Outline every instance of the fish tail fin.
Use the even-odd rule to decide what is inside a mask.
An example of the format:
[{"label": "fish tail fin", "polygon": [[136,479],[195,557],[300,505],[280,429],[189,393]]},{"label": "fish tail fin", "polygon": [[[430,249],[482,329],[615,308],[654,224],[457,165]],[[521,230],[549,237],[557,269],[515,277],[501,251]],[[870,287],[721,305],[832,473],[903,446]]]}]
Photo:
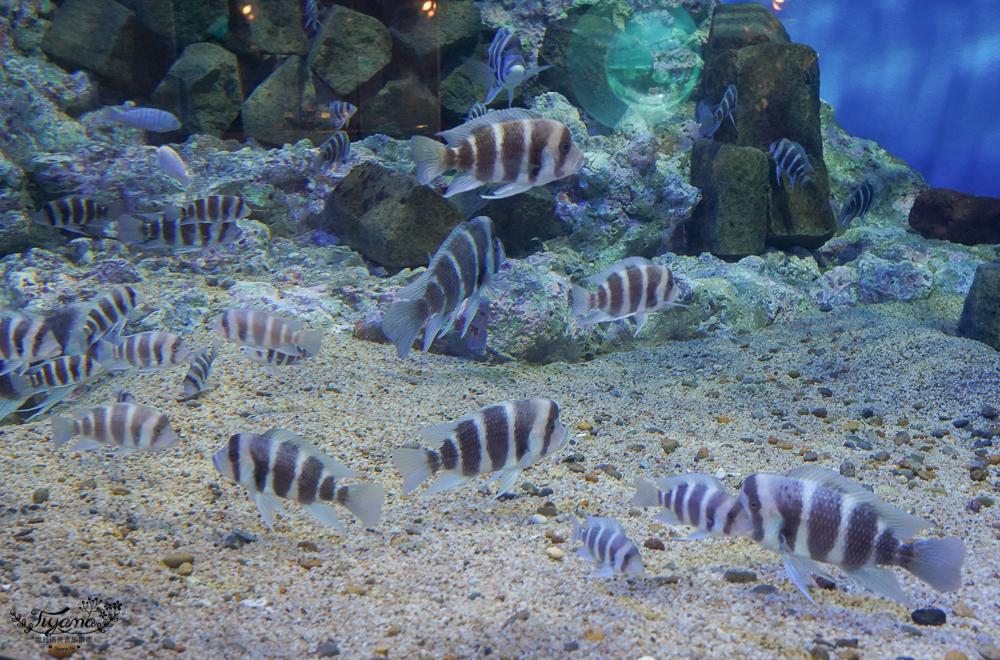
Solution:
[{"label": "fish tail fin", "polygon": [[428,307],[425,301],[421,299],[415,300],[401,300],[393,302],[386,311],[383,317],[382,324],[383,332],[395,344],[399,358],[405,358],[410,350],[419,332],[430,316]]},{"label": "fish tail fin", "polygon": [[320,329],[310,330],[302,331],[296,341],[296,345],[309,357],[317,355],[320,351],[324,334],[324,331]]},{"label": "fish tail fin", "polygon": [[424,136],[413,136],[410,140],[410,145],[412,157],[416,165],[416,175],[420,183],[426,185],[451,167],[454,159],[452,152],[445,144]]},{"label": "fish tail fin", "polygon": [[572,289],[572,295],[571,318],[581,316],[590,311],[593,307],[593,294],[582,287],[574,285]]},{"label": "fish tail fin", "polygon": [[570,541],[574,542],[582,540],[583,534],[583,527],[576,515],[571,513],[570,517],[571,519],[573,529]]},{"label": "fish tail fin", "polygon": [[966,549],[963,540],[953,537],[919,541],[912,544],[912,557],[903,567],[915,576],[939,591],[950,592],[958,590],[961,585],[961,571],[966,555]]},{"label": "fish tail fin", "polygon": [[53,432],[54,448],[58,449],[75,436],[75,426],[73,420],[60,416],[55,416],[50,420]]},{"label": "fish tail fin", "polygon": [[365,527],[373,527],[378,524],[385,498],[384,488],[380,484],[370,483],[363,483],[339,488],[336,500],[341,503],[359,519]]},{"label": "fish tail fin", "polygon": [[432,461],[437,458],[437,452],[427,450],[402,448],[392,451],[393,463],[403,479],[403,489],[404,495],[413,491],[421,484],[432,476],[435,472]]},{"label": "fish tail fin", "polygon": [[[493,80],[493,69],[487,63],[477,60],[470,59],[465,61],[465,70],[470,80],[485,87],[491,87]],[[485,103],[488,104],[490,99]]]},{"label": "fish tail fin", "polygon": [[660,497],[659,492],[655,485],[644,479],[636,478],[635,483],[636,491],[633,500],[633,506],[638,507],[651,507],[660,505]]},{"label": "fish tail fin", "polygon": [[143,241],[143,222],[131,215],[121,214],[113,224],[115,237],[119,242],[126,243],[131,243]]}]

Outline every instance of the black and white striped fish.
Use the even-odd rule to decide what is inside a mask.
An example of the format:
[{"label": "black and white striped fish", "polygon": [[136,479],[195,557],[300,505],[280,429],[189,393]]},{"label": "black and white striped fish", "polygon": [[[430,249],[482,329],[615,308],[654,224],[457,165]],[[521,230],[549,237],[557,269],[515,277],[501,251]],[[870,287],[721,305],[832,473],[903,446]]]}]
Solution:
[{"label": "black and white striped fish", "polygon": [[610,266],[599,273],[582,280],[598,287],[596,292],[591,292],[578,285],[573,285],[572,294],[571,318],[580,317],[580,324],[587,325],[632,317],[636,325],[636,335],[644,327],[649,314],[671,307],[686,307],[675,302],[680,292],[670,270],[665,266],[654,264],[641,257],[629,257]]},{"label": "black and white striped fish", "polygon": [[446,145],[425,136],[414,136],[409,140],[419,182],[426,185],[448,170],[456,169],[462,172],[452,180],[444,196],[448,197],[490,183],[506,183],[491,195],[482,195],[487,199],[507,197],[576,173],[584,164],[583,154],[573,142],[568,128],[563,124],[523,109],[508,109],[488,113],[437,135],[444,137]]},{"label": "black and white striped fish", "polygon": [[32,219],[37,224],[80,234],[89,235],[103,231],[112,220],[125,211],[125,203],[120,201],[113,202],[105,199],[76,195],[72,195],[45,203]]},{"label": "black and white striped fish", "polygon": [[132,287],[126,285],[115,288],[103,295],[95,298],[88,303],[86,314],[81,316],[78,322],[78,342],[84,351],[104,337],[120,334],[127,322],[136,318],[139,306],[144,302],[143,296]]},{"label": "black and white striped fish", "polygon": [[182,383],[183,391],[180,400],[185,401],[192,399],[200,395],[208,380],[211,373],[212,365],[217,354],[218,340],[215,340],[211,346],[203,348],[192,358],[190,367]]},{"label": "black and white striped fish", "polygon": [[486,484],[498,479],[497,497],[510,490],[524,469],[561,450],[568,441],[568,430],[560,421],[558,405],[549,399],[535,398],[498,403],[481,409],[454,421],[418,431],[418,437],[436,446],[438,450],[398,449],[392,451],[393,462],[403,479],[404,494],[408,494],[433,475],[438,475],[428,490],[428,494],[440,492],[462,484],[474,477],[497,472]]},{"label": "black and white striped fish", "polygon": [[11,311],[2,311],[0,315],[0,360],[3,364],[0,374],[15,370],[19,365],[57,357],[62,354],[62,347],[53,333],[42,321],[23,317]]},{"label": "black and white striped fish", "polygon": [[849,198],[843,206],[838,218],[838,229],[847,230],[855,219],[863,219],[866,214],[870,211],[874,201],[874,189],[870,181],[866,180],[853,189]]},{"label": "black and white striped fish", "polygon": [[422,350],[426,352],[436,337],[445,335],[460,315],[465,311],[465,319],[462,331],[463,338],[479,309],[479,303],[483,290],[493,284],[506,258],[502,244],[496,236],[492,220],[485,216],[479,216],[454,228],[430,261],[427,271],[407,286],[397,291],[383,318],[382,324],[383,332],[395,345],[400,358],[406,357],[421,328],[426,324]]},{"label": "black and white striped fish", "polygon": [[338,503],[346,507],[367,527],[377,526],[384,501],[384,488],[376,483],[364,483],[337,487],[338,480],[358,475],[330,457],[300,436],[289,431],[275,428],[261,435],[247,433],[234,435],[213,456],[213,464],[219,473],[242,486],[252,494],[260,514],[267,526],[273,531],[274,513],[284,513],[283,500],[295,501],[317,521],[344,532],[335,512],[327,503]]},{"label": "black and white striped fish", "polygon": [[59,449],[74,437],[81,437],[69,450],[80,451],[101,447],[116,447],[118,455],[139,451],[152,451],[169,448],[178,444],[180,440],[166,416],[156,409],[129,403],[115,403],[89,408],[77,409],[71,413],[71,418],[57,416],[51,419],[55,449]]},{"label": "black and white striped fish", "polygon": [[109,337],[98,342],[94,357],[100,363],[109,371],[132,369],[147,371],[168,368],[190,361],[193,357],[193,353],[184,343],[184,339],[175,334],[158,331],[150,331],[124,337]]},{"label": "black and white striped fish", "polygon": [[488,50],[487,63],[471,60],[466,61],[466,68],[471,79],[489,88],[485,102],[488,106],[501,91],[506,90],[508,94],[508,108],[512,104],[513,90],[526,79],[535,75],[552,65],[528,67],[524,58],[519,38],[502,27],[495,35]]},{"label": "black and white striped fish", "polygon": [[325,141],[320,146],[317,153],[312,162],[313,169],[324,169],[330,165],[345,161],[348,157],[350,153],[350,142],[348,134],[339,130],[334,133]]},{"label": "black and white striped fish", "polygon": [[181,125],[178,119],[170,112],[148,107],[137,107],[130,102],[120,106],[108,106],[93,114],[96,122],[99,126],[110,123],[118,123],[142,130],[154,132],[168,132],[181,129]]},{"label": "black and white striped fish", "polygon": [[783,137],[782,139],[770,145],[770,152],[776,164],[776,175],[780,186],[782,172],[788,176],[790,188],[794,189],[796,181],[800,181],[804,185],[811,180],[810,174],[815,172],[802,146],[798,143]]},{"label": "black and white striped fish", "polygon": [[815,603],[806,591],[809,573],[826,574],[821,564],[831,564],[839,567],[864,587],[904,604],[909,603],[894,574],[885,566],[900,566],[939,591],[956,591],[961,585],[961,571],[965,556],[965,545],[959,538],[907,541],[931,524],[901,511],[882,501],[858,484],[830,470],[805,465],[783,475],[760,473],[749,476],[743,483],[739,498],[752,523],[750,537],[768,549],[781,554],[788,576],[810,602]]},{"label": "black and white striped fish", "polygon": [[44,394],[45,398],[39,403],[33,405],[28,409],[36,411],[33,417],[43,414],[61,401],[77,387],[93,382],[107,371],[100,363],[85,355],[75,355],[55,358],[41,363],[26,370],[23,375],[30,380],[32,394]]},{"label": "black and white striped fish", "polygon": [[[251,214],[252,210],[240,196],[230,195],[212,195],[175,206],[168,207],[162,210],[163,217],[173,220],[177,219],[189,223],[208,223],[231,222],[241,219]],[[151,214],[154,219],[156,214]]]},{"label": "black and white striped fish", "polygon": [[187,219],[171,219],[163,216],[149,217],[146,222],[130,215],[121,215],[117,223],[116,239],[124,243],[142,243],[143,249],[170,249],[175,252],[182,253],[227,245],[241,238],[243,233],[236,221],[204,222]]},{"label": "black and white striped fish", "polygon": [[470,108],[465,121],[471,121],[480,117],[491,111],[482,102],[476,101]]},{"label": "black and white striped fish", "polygon": [[267,312],[246,308],[236,308],[226,312],[217,319],[212,328],[213,332],[223,338],[243,346],[262,349],[271,349],[280,352],[298,356],[311,357],[320,353],[324,330],[305,330],[302,322]]},{"label": "black and white striped fish", "polygon": [[699,102],[697,110],[697,116],[700,126],[699,131],[700,137],[711,138],[727,117],[732,121],[734,128],[736,127],[732,112],[737,108],[737,91],[735,85],[729,85],[716,109],[712,112],[705,101]]},{"label": "black and white striped fish", "polygon": [[244,347],[242,351],[245,356],[253,362],[263,365],[266,371],[274,373],[278,370],[274,368],[296,365],[307,357],[301,354],[291,354],[278,351],[271,349],[257,349],[248,347]]},{"label": "black and white striped fish", "polygon": [[305,20],[304,26],[315,34],[319,32],[322,27],[319,17],[319,10],[317,0],[305,0],[304,4]]},{"label": "black and white striped fish", "polygon": [[635,479],[636,492],[632,504],[637,507],[658,506],[663,510],[654,518],[669,525],[689,525],[699,530],[684,538],[692,540],[715,536],[743,536],[751,531],[750,520],[737,498],[727,492],[724,485],[712,476],[700,474],[685,474],[655,480],[651,483],[642,479]]},{"label": "black and white striped fish", "polygon": [[604,578],[620,573],[630,577],[641,577],[644,573],[644,566],[638,549],[627,537],[626,531],[618,521],[608,518],[587,517],[585,530],[575,515],[571,515],[573,530],[571,541],[582,541],[583,545],[577,552],[577,556],[594,563],[597,567],[587,578]]},{"label": "black and white striped fish", "polygon": [[336,124],[335,129],[339,131],[345,127],[349,122],[351,117],[356,113],[357,107],[347,102],[341,101],[334,101],[329,104],[328,108],[332,119]]},{"label": "black and white striped fish", "polygon": [[[4,419],[7,415],[21,407],[30,396],[30,381],[11,367],[6,371],[0,371],[0,420]],[[16,367],[20,368],[25,366],[17,363]],[[4,363],[0,360],[0,367],[4,367]]]}]

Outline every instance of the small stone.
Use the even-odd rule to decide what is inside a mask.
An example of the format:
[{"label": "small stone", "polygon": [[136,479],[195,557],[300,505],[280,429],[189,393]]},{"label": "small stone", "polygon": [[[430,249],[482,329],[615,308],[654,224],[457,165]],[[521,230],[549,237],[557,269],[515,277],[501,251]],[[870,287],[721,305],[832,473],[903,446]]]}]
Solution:
[{"label": "small stone", "polygon": [[177,574],[183,576],[190,576],[193,572],[193,565],[189,562],[184,562],[177,567]]},{"label": "small stone", "polygon": [[997,417],[997,412],[994,407],[988,404],[984,404],[981,409],[980,414],[983,417],[989,419],[993,419]]},{"label": "small stone", "polygon": [[1000,648],[993,644],[987,644],[979,647],[977,650],[984,660],[1000,660]]},{"label": "small stone", "polygon": [[517,621],[526,621],[530,615],[530,610],[524,609],[516,612],[509,617],[501,627],[503,628]]},{"label": "small stone", "polygon": [[546,504],[537,508],[536,511],[538,513],[549,518],[557,516],[559,512],[557,508],[551,503],[546,503]]},{"label": "small stone", "polygon": [[174,553],[166,555],[162,560],[163,564],[171,568],[179,568],[183,563],[194,564],[195,559],[193,554],[186,552]]},{"label": "small stone", "polygon": [[819,575],[814,576],[815,584],[820,588],[826,590],[836,590],[836,582]]},{"label": "small stone", "polygon": [[699,449],[696,455],[696,460],[704,460],[708,458],[709,452],[707,448],[703,447]]},{"label": "small stone", "polygon": [[966,655],[962,652],[953,650],[946,653],[944,659],[945,660],[968,660]]},{"label": "small stone", "polygon": [[599,628],[593,628],[584,633],[584,639],[590,642],[598,642],[603,640],[605,636],[604,631]]},{"label": "small stone", "polygon": [[967,618],[976,618],[974,613],[969,606],[962,601],[959,601],[956,605],[954,609],[954,614],[957,616]]},{"label": "small stone", "polygon": [[653,537],[644,541],[643,546],[648,549],[652,550],[661,551],[665,551],[665,547],[663,542],[658,538]]},{"label": "small stone", "polygon": [[889,453],[885,451],[881,451],[876,453],[873,457],[874,461],[883,462],[888,461],[890,457]]},{"label": "small stone", "polygon": [[385,645],[375,646],[374,653],[381,656],[388,657],[389,647]]},{"label": "small stone", "polygon": [[532,515],[529,519],[531,524],[542,524],[546,523],[548,519],[544,515],[536,513]]},{"label": "small stone", "polygon": [[32,494],[32,502],[35,504],[41,504],[46,502],[49,498],[49,488],[39,488],[34,490]]},{"label": "small stone", "polygon": [[895,434],[893,441],[896,446],[909,445],[911,444],[911,439],[908,433],[901,431]]},{"label": "small stone", "polygon": [[392,624],[389,628],[386,633],[386,637],[394,637],[400,634],[403,630],[401,626],[397,624]]},{"label": "small stone", "polygon": [[577,424],[577,429],[581,431],[590,432],[594,426],[588,422],[584,421]]},{"label": "small stone", "polygon": [[587,472],[584,476],[584,478],[587,482],[596,483],[599,481],[598,475],[592,472]]},{"label": "small stone", "polygon": [[87,490],[96,488],[97,484],[96,480],[93,477],[82,482],[79,486],[79,490]]},{"label": "small stone", "polygon": [[579,642],[574,641],[564,644],[564,652],[571,652],[575,651],[579,649]]},{"label": "small stone", "polygon": [[803,462],[814,462],[818,460],[818,455],[816,451],[810,449],[803,457]]},{"label": "small stone", "polygon": [[297,543],[297,547],[301,549],[314,552],[319,551],[315,543],[311,541],[301,541]]},{"label": "small stone", "polygon": [[911,614],[912,621],[918,625],[929,626],[939,626],[946,623],[946,615],[942,610],[933,608],[914,610]]},{"label": "small stone", "polygon": [[837,653],[837,657],[841,660],[861,660],[861,655],[858,650],[854,649],[846,649]]},{"label": "small stone", "polygon": [[850,461],[845,460],[841,464],[839,469],[840,475],[847,477],[852,478],[856,476],[856,468],[854,464]]},{"label": "small stone", "polygon": [[725,581],[733,583],[737,583],[741,584],[753,582],[757,580],[757,575],[754,571],[739,569],[727,569],[723,576]]},{"label": "small stone", "polygon": [[869,407],[864,407],[861,412],[862,418],[867,419],[874,417],[875,413],[873,409]]},{"label": "small stone", "polygon": [[809,650],[810,656],[812,660],[830,660],[830,655],[828,651],[824,648],[820,646],[815,646]]},{"label": "small stone", "polygon": [[323,564],[323,560],[319,559],[299,559],[298,564],[304,569],[309,570],[320,566]]},{"label": "small stone", "polygon": [[366,587],[359,585],[349,585],[344,591],[345,594],[350,595],[356,595],[360,596],[365,595],[368,591]]},{"label": "small stone", "polygon": [[751,591],[755,594],[760,595],[769,595],[777,593],[780,591],[776,586],[767,584],[763,584],[755,586]]},{"label": "small stone", "polygon": [[859,648],[859,640],[856,638],[848,638],[846,639],[839,639],[835,640],[835,647],[840,648]]},{"label": "small stone", "polygon": [[666,454],[671,454],[681,446],[678,441],[672,439],[668,439],[661,441],[661,447]]},{"label": "small stone", "polygon": [[124,487],[116,487],[112,488],[110,492],[115,495],[124,496],[129,495],[131,491]]},{"label": "small stone", "polygon": [[831,389],[824,387],[820,387],[816,390],[824,397],[829,397],[833,396],[833,392]]},{"label": "small stone", "polygon": [[905,624],[900,627],[901,631],[913,637],[920,637],[924,634],[919,629],[913,626],[907,625],[909,624]]},{"label": "small stone", "polygon": [[335,641],[329,640],[320,643],[317,648],[317,655],[320,657],[332,657],[340,654],[339,648]]},{"label": "small stone", "polygon": [[811,410],[809,413],[818,418],[827,418],[828,413],[825,407],[818,407]]},{"label": "small stone", "polygon": [[546,554],[552,559],[557,561],[561,561],[565,556],[565,552],[560,548],[556,546],[551,546],[546,549]]},{"label": "small stone", "polygon": [[161,645],[162,648],[168,650],[174,650],[176,646],[175,642],[173,642],[170,638],[166,638],[162,640]]},{"label": "small stone", "polygon": [[796,379],[800,377],[801,375],[800,371],[794,369],[789,371],[788,370],[787,375],[791,378]]},{"label": "small stone", "polygon": [[566,538],[561,534],[553,534],[549,539],[550,542],[554,544],[560,544],[566,542]]}]

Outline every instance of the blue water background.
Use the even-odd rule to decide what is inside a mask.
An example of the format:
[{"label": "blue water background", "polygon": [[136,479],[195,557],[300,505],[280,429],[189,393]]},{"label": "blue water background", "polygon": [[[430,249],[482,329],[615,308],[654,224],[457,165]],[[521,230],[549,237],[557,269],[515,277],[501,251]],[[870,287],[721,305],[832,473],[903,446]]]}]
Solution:
[{"label": "blue water background", "polygon": [[776,13],[794,41],[812,46],[820,55],[821,97],[836,107],[838,122],[851,134],[873,140],[923,174],[931,185],[1000,198],[1000,0],[786,0]]}]

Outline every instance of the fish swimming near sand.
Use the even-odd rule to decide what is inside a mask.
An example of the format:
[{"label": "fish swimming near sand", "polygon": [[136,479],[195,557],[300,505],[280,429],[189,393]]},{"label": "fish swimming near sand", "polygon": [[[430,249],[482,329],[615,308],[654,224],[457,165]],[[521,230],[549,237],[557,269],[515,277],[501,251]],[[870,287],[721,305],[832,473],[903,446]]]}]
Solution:
[{"label": "fish swimming near sand", "polygon": [[452,422],[424,429],[417,434],[421,439],[438,448],[434,450],[400,448],[392,451],[393,462],[402,477],[404,494],[408,494],[432,476],[437,475],[426,493],[437,493],[460,485],[479,475],[496,473],[486,484],[498,479],[497,497],[510,490],[524,469],[561,450],[568,441],[568,430],[560,421],[558,404],[548,399],[535,398],[498,403],[481,409]]},{"label": "fish swimming near sand", "polygon": [[0,311],[0,361],[4,362],[0,374],[14,371],[20,364],[35,362],[57,357],[62,354],[62,347],[55,336],[43,321],[23,317],[13,311]]},{"label": "fish swimming near sand", "polygon": [[180,440],[166,416],[156,409],[131,403],[115,403],[89,408],[77,409],[71,413],[71,418],[56,416],[51,421],[55,449],[59,449],[74,437],[81,437],[68,451],[81,451],[101,447],[115,447],[119,455],[139,451],[152,451],[169,448],[178,444]]},{"label": "fish swimming near sand", "polygon": [[284,513],[283,501],[289,500],[297,503],[314,518],[340,532],[344,531],[335,512],[329,504],[336,503],[343,505],[368,528],[378,524],[385,495],[382,485],[371,483],[337,486],[338,480],[357,475],[297,434],[275,427],[262,435],[247,433],[233,435],[213,456],[213,464],[219,473],[242,486],[253,496],[259,512],[266,525],[273,531],[274,513]]},{"label": "fish swimming near sand", "polygon": [[525,80],[552,65],[527,67],[523,54],[519,38],[502,27],[495,35],[488,50],[487,62],[472,60],[466,61],[466,69],[471,79],[489,88],[485,103],[489,105],[500,92],[506,90],[508,94],[508,108],[512,104],[513,90]]},{"label": "fish swimming near sand", "polygon": [[175,334],[159,331],[150,331],[124,337],[110,337],[100,340],[97,345],[94,357],[109,371],[132,369],[147,371],[169,368],[190,361],[193,357],[193,353],[185,344],[183,338]]},{"label": "fish swimming near sand", "polygon": [[291,366],[300,363],[307,356],[286,353],[277,351],[272,349],[258,349],[247,347],[242,348],[243,354],[250,360],[263,366],[265,370],[270,373],[277,373],[279,367]]},{"label": "fish swimming near sand", "polygon": [[30,386],[28,379],[13,370],[25,365],[17,364],[6,368],[5,363],[0,360],[0,367],[5,367],[6,371],[0,372],[0,420],[21,407],[31,395],[29,390]]},{"label": "fish swimming near sand", "polygon": [[64,399],[77,387],[91,383],[107,372],[103,365],[86,355],[58,357],[33,366],[24,372],[24,376],[28,378],[32,395],[44,394],[44,398],[41,402],[32,405],[29,409],[35,411],[31,418],[44,414]]},{"label": "fish swimming near sand", "polygon": [[580,170],[584,164],[583,154],[573,141],[568,128],[563,124],[523,109],[508,109],[488,113],[451,129],[437,134],[446,140],[446,145],[425,136],[414,136],[409,141],[419,183],[426,185],[448,170],[456,169],[463,172],[453,179],[443,196],[447,197],[491,183],[506,183],[491,195],[482,195],[485,200],[508,197],[571,175]]},{"label": "fish swimming near sand", "polygon": [[577,556],[594,563],[597,568],[586,577],[591,578],[603,578],[619,573],[631,577],[638,577],[644,575],[644,567],[638,548],[628,539],[626,531],[618,521],[608,518],[587,517],[585,529],[575,515],[571,515],[573,530],[571,541],[582,541],[584,545],[576,552]]},{"label": "fish swimming near sand", "polygon": [[804,185],[811,180],[810,174],[815,172],[802,146],[798,143],[783,137],[780,141],[775,142],[770,145],[770,152],[776,164],[776,174],[779,184],[781,183],[781,176],[783,172],[788,176],[790,188],[794,189],[795,183],[799,181]]},{"label": "fish swimming near sand", "polygon": [[727,492],[725,486],[712,476],[700,474],[684,474],[666,478],[658,478],[652,482],[642,479],[635,479],[636,491],[633,500],[634,507],[648,507],[657,506],[663,509],[654,518],[669,525],[688,525],[698,530],[684,539],[692,540],[715,536],[744,536],[751,530],[750,520],[737,498]]},{"label": "fish swimming near sand", "polygon": [[726,90],[719,104],[713,112],[704,100],[699,103],[697,109],[697,119],[699,123],[699,133],[701,137],[711,138],[727,117],[732,121],[734,128],[736,127],[732,112],[737,108],[737,91],[735,85],[729,85]]},{"label": "fish swimming near sand", "polygon": [[350,141],[347,133],[343,131],[337,131],[319,146],[317,155],[313,158],[312,165],[315,169],[324,169],[330,165],[345,161],[348,157],[350,153]]},{"label": "fish swimming near sand", "polygon": [[445,335],[460,315],[466,313],[462,333],[463,338],[479,309],[479,303],[483,290],[493,285],[506,259],[503,246],[496,234],[492,220],[484,215],[462,223],[454,228],[431,260],[426,271],[410,284],[397,291],[382,320],[384,334],[395,344],[399,358],[406,358],[421,328],[425,326],[422,351],[426,352],[436,337]]},{"label": "fish swimming near sand", "polygon": [[629,257],[612,265],[595,275],[582,279],[597,286],[597,291],[591,292],[578,285],[573,285],[572,294],[571,318],[580,317],[580,324],[587,325],[624,319],[632,317],[636,325],[635,335],[645,326],[649,314],[671,307],[686,307],[675,302],[681,292],[669,269],[665,266],[654,264],[641,257]]},{"label": "fish swimming near sand", "polygon": [[138,308],[144,301],[143,296],[133,287],[125,285],[113,289],[104,295],[99,296],[84,304],[85,312],[81,314],[75,324],[75,328],[71,331],[72,339],[68,347],[73,353],[84,352],[104,337],[120,334],[129,320],[134,320],[138,315]]},{"label": "fish swimming near sand", "polygon": [[130,102],[121,106],[112,106],[106,107],[96,113],[95,117],[98,124],[118,123],[142,130],[153,132],[168,132],[181,129],[181,125],[178,119],[170,112],[148,107],[137,107]]},{"label": "fish swimming near sand", "polygon": [[217,354],[219,341],[217,338],[211,346],[203,348],[192,358],[190,366],[182,383],[183,392],[180,401],[186,401],[195,398],[201,394],[209,378],[214,360]]},{"label": "fish swimming near sand", "polygon": [[311,357],[320,353],[324,330],[306,330],[302,322],[267,312],[248,308],[236,308],[226,312],[215,321],[212,331],[224,339],[243,346],[261,349],[269,349],[293,355]]},{"label": "fish swimming near sand", "polygon": [[158,166],[163,173],[181,185],[185,189],[190,186],[193,179],[187,166],[179,154],[172,148],[166,145],[162,145],[156,149],[156,158]]},{"label": "fish swimming near sand", "polygon": [[113,202],[107,199],[76,195],[72,195],[45,203],[32,219],[37,224],[88,236],[98,234],[104,230],[112,220],[125,211],[125,203],[120,201]]},{"label": "fish swimming near sand", "polygon": [[357,107],[347,102],[341,101],[332,101],[328,107],[332,120],[336,122],[335,129],[339,131],[345,127],[349,122],[351,118],[357,111]]},{"label": "fish swimming near sand", "polygon": [[235,221],[205,222],[190,219],[168,218],[162,215],[144,220],[128,215],[121,215],[117,223],[116,238],[123,243],[141,243],[141,247],[148,250],[167,249],[177,253],[183,253],[225,246],[242,238],[244,232]]},{"label": "fish swimming near sand", "polygon": [[849,198],[844,204],[838,218],[837,225],[840,230],[845,230],[850,227],[853,221],[857,219],[861,221],[870,210],[874,201],[874,189],[870,181],[866,180],[853,189]]},{"label": "fish swimming near sand", "polygon": [[806,588],[810,573],[826,575],[822,564],[836,565],[864,587],[904,604],[909,602],[889,566],[900,566],[938,591],[955,591],[961,587],[961,571],[966,552],[963,541],[954,537],[909,542],[920,530],[931,527],[930,523],[905,513],[884,502],[855,482],[827,469],[806,466],[792,469],[784,475],[760,473],[749,476],[743,482],[739,499],[753,526],[748,536],[768,549],[781,554],[788,577],[810,602],[815,603]]}]

